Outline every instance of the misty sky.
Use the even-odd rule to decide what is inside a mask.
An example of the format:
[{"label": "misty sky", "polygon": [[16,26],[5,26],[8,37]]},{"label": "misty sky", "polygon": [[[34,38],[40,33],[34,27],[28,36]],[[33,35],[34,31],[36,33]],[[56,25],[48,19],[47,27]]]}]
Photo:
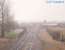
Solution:
[{"label": "misty sky", "polygon": [[54,4],[52,5],[45,2],[48,0],[11,0],[11,6],[12,12],[13,12],[15,16],[15,20],[17,20],[19,22],[38,22],[46,20],[49,21],[64,21],[65,17],[65,13],[64,15],[65,11],[65,4]]}]

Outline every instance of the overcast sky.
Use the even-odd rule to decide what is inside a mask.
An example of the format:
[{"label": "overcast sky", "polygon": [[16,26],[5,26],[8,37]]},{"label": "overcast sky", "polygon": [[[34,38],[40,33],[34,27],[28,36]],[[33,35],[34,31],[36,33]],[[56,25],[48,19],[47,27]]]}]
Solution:
[{"label": "overcast sky", "polygon": [[17,20],[19,22],[38,22],[46,20],[51,21],[63,21],[65,18],[65,13],[64,15],[65,11],[65,4],[54,4],[52,5],[45,2],[48,0],[11,0],[11,8],[13,13],[14,11],[15,20]]}]

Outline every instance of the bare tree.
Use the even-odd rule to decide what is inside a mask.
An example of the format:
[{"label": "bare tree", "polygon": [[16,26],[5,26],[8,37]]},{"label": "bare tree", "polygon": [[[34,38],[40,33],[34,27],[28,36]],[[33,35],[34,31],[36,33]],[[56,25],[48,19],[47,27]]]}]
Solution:
[{"label": "bare tree", "polygon": [[1,37],[4,37],[4,10],[5,0],[0,0],[0,9],[2,19],[1,17],[2,20],[1,23]]},{"label": "bare tree", "polygon": [[8,0],[0,0],[0,10],[1,22],[1,37],[4,37],[5,36],[5,32],[9,32],[14,29],[15,29],[15,28],[17,24],[14,20],[14,15],[13,17],[10,13],[10,8],[8,2]]}]

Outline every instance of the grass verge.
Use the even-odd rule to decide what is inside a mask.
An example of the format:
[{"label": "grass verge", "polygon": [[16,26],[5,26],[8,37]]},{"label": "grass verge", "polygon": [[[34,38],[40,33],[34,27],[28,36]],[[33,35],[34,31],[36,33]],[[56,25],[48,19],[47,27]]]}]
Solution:
[{"label": "grass verge", "polygon": [[11,38],[10,39],[16,38],[16,33],[14,32],[9,32],[5,34],[6,39],[7,38]]}]

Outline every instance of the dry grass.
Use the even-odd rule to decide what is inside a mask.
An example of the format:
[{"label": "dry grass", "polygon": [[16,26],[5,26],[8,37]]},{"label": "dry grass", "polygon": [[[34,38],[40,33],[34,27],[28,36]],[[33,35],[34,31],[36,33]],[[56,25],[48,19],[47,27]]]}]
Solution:
[{"label": "dry grass", "polygon": [[42,32],[44,33],[40,33],[39,36],[42,41],[43,47],[44,50],[65,50],[65,46],[64,43],[54,40],[53,39],[48,33],[49,32]]},{"label": "dry grass", "polygon": [[56,43],[52,43],[48,42],[50,43],[46,42],[45,41],[45,45],[43,42],[43,49],[46,50],[65,50],[65,45],[61,43],[58,43],[54,42]]},{"label": "dry grass", "polygon": [[59,27],[49,27],[48,30],[51,31],[65,31],[65,28]]},{"label": "dry grass", "polygon": [[0,50],[9,50],[11,48],[9,46],[12,44],[13,40],[5,38],[0,38]]}]

